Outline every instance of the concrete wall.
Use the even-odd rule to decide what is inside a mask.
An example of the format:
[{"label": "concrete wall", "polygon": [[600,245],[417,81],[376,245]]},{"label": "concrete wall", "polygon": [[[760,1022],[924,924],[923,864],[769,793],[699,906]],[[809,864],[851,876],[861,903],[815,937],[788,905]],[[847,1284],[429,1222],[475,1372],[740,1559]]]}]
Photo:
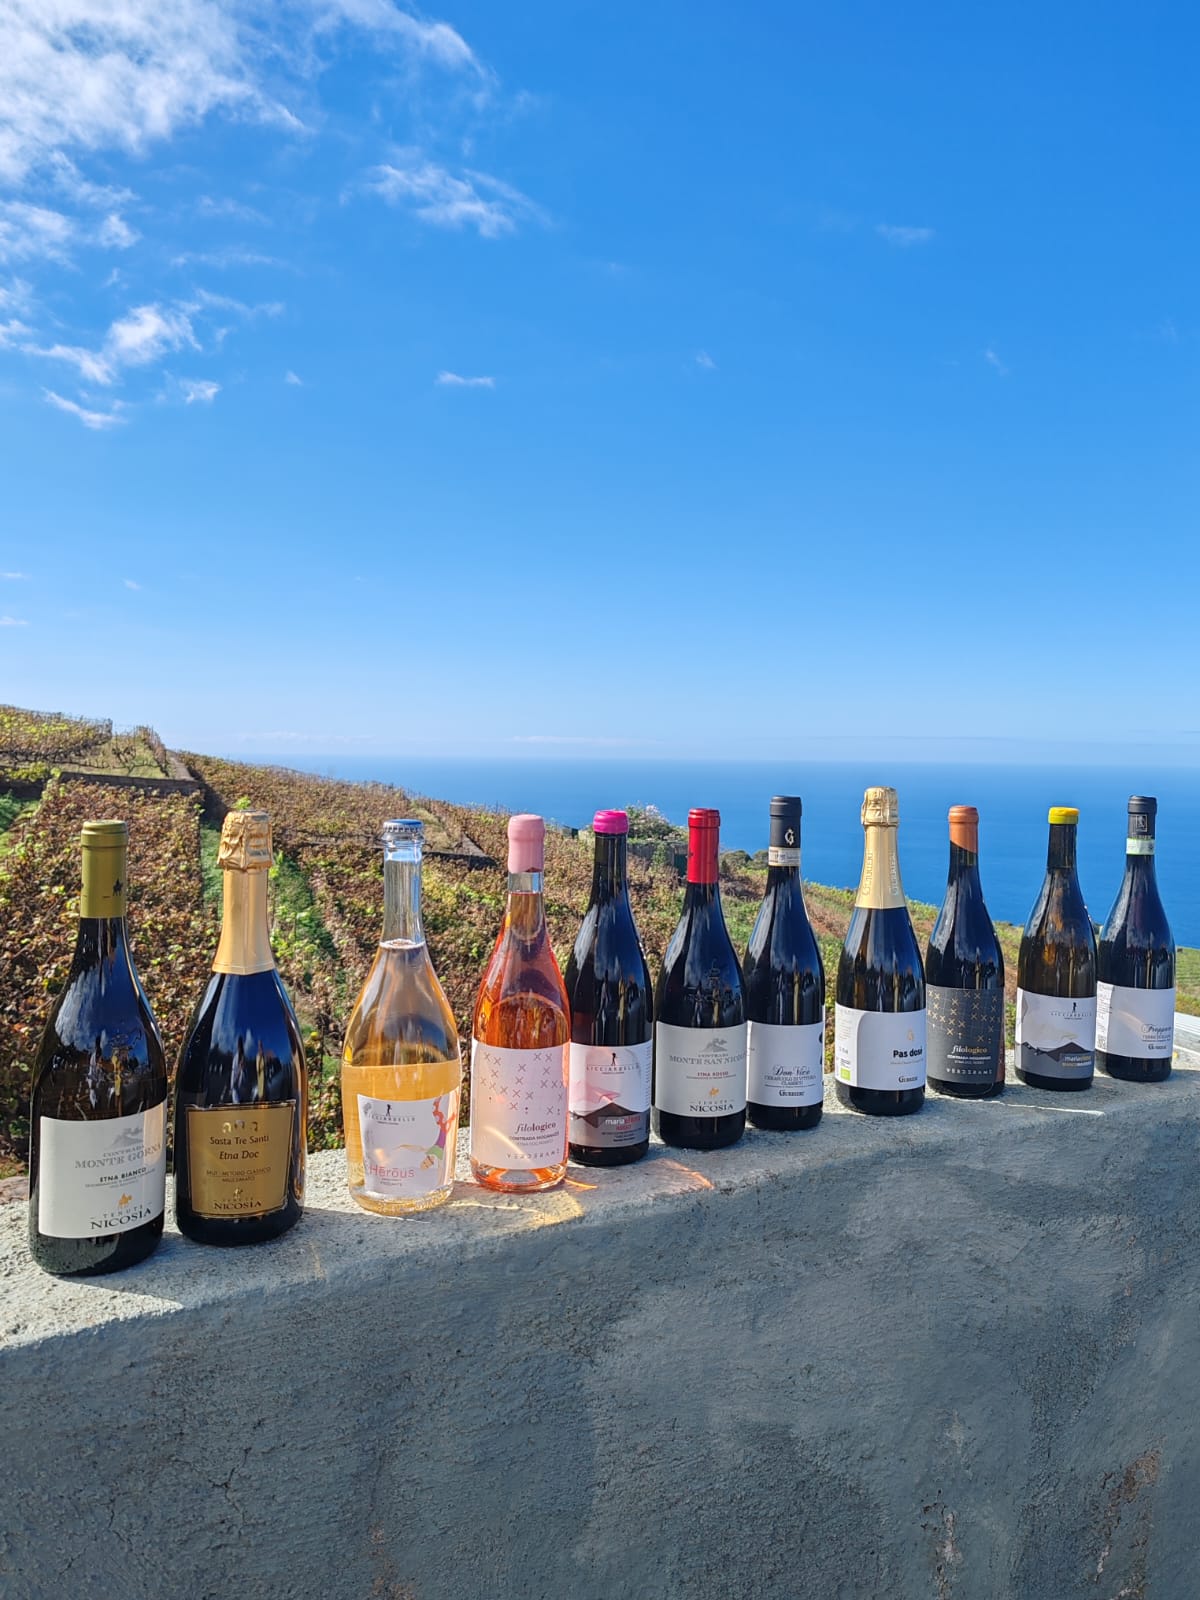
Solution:
[{"label": "concrete wall", "polygon": [[731,1151],[695,1158],[658,1149],[639,1167],[606,1174],[573,1169],[567,1189],[521,1201],[463,1186],[443,1211],[410,1223],[365,1216],[343,1197],[341,1155],[314,1158],[308,1215],[285,1241],[240,1252],[208,1251],[171,1236],[143,1267],[93,1284],[61,1285],[27,1263],[23,1205],[0,1207],[0,1386],[6,1466],[0,1483],[0,1595],[18,1597],[282,1596],[316,1600],[650,1600],[654,1597],[885,1597],[889,1600],[1189,1600],[1197,1594],[1195,1504],[1200,1475],[1200,1056],[1163,1086],[1136,1088],[1100,1079],[1089,1095],[1055,1097],[1017,1088],[989,1105],[931,1100],[920,1116],[889,1124],[828,1107],[817,1131],[791,1136],[753,1134]]}]

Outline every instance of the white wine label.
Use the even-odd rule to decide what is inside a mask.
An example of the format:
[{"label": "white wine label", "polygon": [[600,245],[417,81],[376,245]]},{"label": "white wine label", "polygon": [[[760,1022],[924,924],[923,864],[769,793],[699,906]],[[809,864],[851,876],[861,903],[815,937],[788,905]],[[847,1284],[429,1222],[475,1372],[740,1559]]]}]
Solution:
[{"label": "white wine label", "polygon": [[747,1028],[745,1022],[723,1029],[694,1029],[661,1023],[656,1023],[654,1104],[658,1110],[680,1116],[718,1117],[744,1110],[746,1097]]},{"label": "white wine label", "polygon": [[80,1121],[43,1117],[39,1119],[38,1232],[51,1238],[82,1239],[124,1232],[157,1218],[165,1208],[165,1101],[144,1112],[110,1119]]},{"label": "white wine label", "polygon": [[982,1087],[995,1083],[1001,1078],[1004,1059],[1004,990],[978,990],[929,984],[927,988],[928,1044],[927,1072],[930,1079],[955,1085]]},{"label": "white wine label", "polygon": [[768,863],[769,867],[799,868],[801,863],[801,853],[798,847],[793,848],[784,846],[770,845],[768,849]]},{"label": "white wine label", "polygon": [[1169,1060],[1173,1052],[1175,997],[1175,989],[1144,989],[1100,982],[1097,986],[1096,1021],[1096,1049],[1110,1054],[1141,1059]]},{"label": "white wine label", "polygon": [[642,1142],[648,1137],[653,1045],[650,1039],[642,1043],[620,1046],[594,1045],[571,1042],[569,1056],[570,1141],[575,1144],[603,1148],[618,1148]]},{"label": "white wine label", "polygon": [[1155,837],[1128,837],[1126,844],[1126,855],[1155,855]]},{"label": "white wine label", "polygon": [[561,1165],[565,1161],[568,1123],[568,1044],[525,1050],[489,1045],[472,1038],[470,1149],[472,1159],[486,1166],[523,1171]]},{"label": "white wine label", "polygon": [[836,1004],[835,1009],[835,1035],[834,1068],[837,1081],[851,1086],[891,1091],[924,1087],[926,1079],[926,1011],[882,1012],[864,1011]]},{"label": "white wine label", "polygon": [[1069,1080],[1087,1079],[1093,1075],[1096,1026],[1096,997],[1066,997],[1048,996],[1018,988],[1016,1006],[1016,1066],[1022,1072]]},{"label": "white wine label", "polygon": [[364,1189],[366,1194],[380,1198],[422,1198],[448,1185],[453,1180],[460,1093],[458,1087],[439,1096],[418,1100],[397,1100],[356,1094],[363,1157]]},{"label": "white wine label", "polygon": [[777,1107],[802,1107],[820,1103],[823,1095],[824,1050],[824,1019],[810,1024],[784,1025],[748,1022],[746,1099],[753,1104]]}]

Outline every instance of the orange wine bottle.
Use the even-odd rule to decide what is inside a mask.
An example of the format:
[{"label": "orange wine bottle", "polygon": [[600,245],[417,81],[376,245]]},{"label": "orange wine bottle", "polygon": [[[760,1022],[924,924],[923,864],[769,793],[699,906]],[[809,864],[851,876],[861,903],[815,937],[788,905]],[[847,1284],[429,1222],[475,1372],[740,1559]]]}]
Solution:
[{"label": "orange wine bottle", "polygon": [[568,1110],[569,1009],[565,986],[548,937],[542,889],[545,825],[541,817],[522,813],[509,819],[508,896],[504,921],[481,986],[474,1011],[471,1062],[470,1155],[474,1176],[483,1186],[507,1192],[529,1192],[553,1187],[563,1179],[567,1162]]}]

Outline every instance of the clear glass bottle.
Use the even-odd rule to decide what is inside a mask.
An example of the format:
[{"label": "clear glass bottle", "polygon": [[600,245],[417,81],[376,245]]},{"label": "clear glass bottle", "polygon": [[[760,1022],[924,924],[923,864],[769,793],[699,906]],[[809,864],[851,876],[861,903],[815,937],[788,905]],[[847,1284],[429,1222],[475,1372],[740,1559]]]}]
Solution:
[{"label": "clear glass bottle", "polygon": [[567,1166],[569,1010],[565,986],[550,942],[543,901],[544,823],[541,817],[522,813],[509,819],[508,894],[504,921],[478,994],[473,1023],[471,1093],[471,1166],[478,1183],[504,1192],[527,1192],[550,1188],[562,1181]]},{"label": "clear glass bottle", "polygon": [[454,1179],[461,1086],[461,1049],[453,1015],[432,965],[421,921],[421,870],[424,830],[419,820],[393,820],[384,824],[384,921],[381,941],[347,1027],[342,1063],[342,1092],[349,1188],[352,1198],[365,1209],[386,1216],[431,1210],[449,1199]]}]

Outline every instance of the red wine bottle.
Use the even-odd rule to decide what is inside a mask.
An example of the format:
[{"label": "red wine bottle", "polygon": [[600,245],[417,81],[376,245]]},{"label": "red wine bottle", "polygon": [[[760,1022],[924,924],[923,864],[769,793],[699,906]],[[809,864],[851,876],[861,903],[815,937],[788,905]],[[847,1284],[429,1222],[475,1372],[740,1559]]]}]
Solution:
[{"label": "red wine bottle", "polygon": [[694,808],[690,813],[687,881],[682,916],[668,944],[655,996],[655,1028],[653,1102],[655,1130],[667,1145],[710,1150],[736,1142],[744,1132],[746,1096],[746,1016],[742,974],[724,922],[718,880],[719,812]]},{"label": "red wine bottle", "polygon": [[802,805],[798,797],[776,797],[771,800],[767,885],[743,964],[747,1019],[747,1113],[752,1124],[765,1129],[786,1130],[812,1128],[821,1118],[824,1076],[825,979],[820,952],[806,911],[800,878],[800,832]]},{"label": "red wine bottle", "polygon": [[974,806],[956,805],[949,809],[950,855],[946,894],[927,946],[925,965],[927,1001],[927,1081],[936,1091],[959,1098],[987,1098],[1002,1092],[1005,1072],[1004,1023],[1005,982],[1003,954],[981,892],[978,859],[978,812]]},{"label": "red wine bottle", "polygon": [[1101,932],[1098,950],[1096,1065],[1110,1076],[1136,1082],[1163,1081],[1171,1072],[1174,1032],[1175,986],[1175,945],[1157,887],[1155,867],[1156,799],[1136,795],[1129,799],[1125,874],[1115,902]]},{"label": "red wine bottle", "polygon": [[653,1033],[652,981],[630,907],[627,876],[627,813],[605,809],[594,816],[594,863],[590,901],[564,975],[571,1016],[569,1084],[569,1154],[575,1161],[600,1166],[627,1164],[645,1155],[649,1147]]}]

